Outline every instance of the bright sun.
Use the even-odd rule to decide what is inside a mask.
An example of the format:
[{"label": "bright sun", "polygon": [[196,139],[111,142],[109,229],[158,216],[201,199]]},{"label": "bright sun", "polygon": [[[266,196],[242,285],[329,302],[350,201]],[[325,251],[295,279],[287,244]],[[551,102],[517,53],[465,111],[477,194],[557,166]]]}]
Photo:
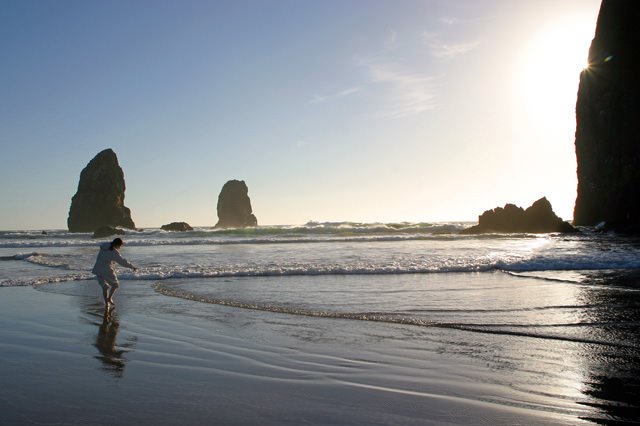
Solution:
[{"label": "bright sun", "polygon": [[575,109],[581,71],[586,67],[589,48],[595,32],[595,17],[577,14],[560,16],[555,20],[543,22],[516,47],[519,53],[514,62],[511,74],[512,111],[508,113],[513,120],[514,136],[511,140],[510,147],[512,154],[521,159],[528,171],[524,173],[518,184],[526,186],[537,194],[544,194],[552,201],[555,211],[566,219],[571,216],[577,183],[574,140],[576,127]]},{"label": "bright sun", "polygon": [[591,20],[580,17],[567,18],[548,24],[535,33],[523,52],[522,64],[519,70],[520,76],[520,90],[531,118],[540,125],[557,127],[558,120],[566,120],[568,112],[573,115],[580,73],[587,65],[588,48],[593,37],[595,23]]}]

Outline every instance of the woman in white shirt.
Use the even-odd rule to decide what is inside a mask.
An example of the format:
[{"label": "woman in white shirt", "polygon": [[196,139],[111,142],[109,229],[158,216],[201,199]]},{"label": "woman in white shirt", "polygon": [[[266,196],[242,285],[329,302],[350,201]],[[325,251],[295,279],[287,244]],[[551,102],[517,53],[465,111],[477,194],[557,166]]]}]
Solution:
[{"label": "woman in white shirt", "polygon": [[94,266],[92,272],[96,275],[98,283],[101,286],[104,300],[106,306],[110,305],[115,305],[113,301],[113,295],[119,286],[118,278],[115,272],[116,263],[131,269],[136,270],[137,268],[120,255],[119,250],[123,246],[123,242],[121,238],[116,238],[110,243],[102,243]]}]

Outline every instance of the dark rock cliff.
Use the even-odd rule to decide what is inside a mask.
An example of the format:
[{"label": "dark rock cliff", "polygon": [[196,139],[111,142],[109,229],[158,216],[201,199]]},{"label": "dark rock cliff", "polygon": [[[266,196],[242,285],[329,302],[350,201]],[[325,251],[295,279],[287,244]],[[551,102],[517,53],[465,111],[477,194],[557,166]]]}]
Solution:
[{"label": "dark rock cliff", "polygon": [[596,33],[589,50],[589,67],[581,73],[576,110],[577,125],[575,142],[577,159],[578,191],[574,213],[574,225],[588,226],[606,222],[607,228],[624,232],[640,232],[640,29],[640,0],[603,0],[598,17]]},{"label": "dark rock cliff", "polygon": [[227,227],[253,227],[257,226],[257,219],[252,213],[252,209],[250,199],[248,195],[248,188],[244,181],[230,180],[223,187],[219,195],[217,206],[218,222],[215,227],[229,228]]},{"label": "dark rock cliff", "polygon": [[478,225],[466,229],[461,232],[464,234],[471,234],[497,232],[512,233],[529,233],[576,232],[576,229],[555,214],[549,201],[544,197],[535,202],[525,210],[512,204],[507,204],[502,208],[498,207],[492,210],[487,210],[480,216]]},{"label": "dark rock cliff", "polygon": [[70,232],[92,232],[99,228],[106,226],[134,229],[135,225],[132,219],[130,210],[124,206],[125,186],[124,174],[114,151],[110,149],[106,149],[97,154],[81,172],[77,191],[72,200],[67,223]]}]

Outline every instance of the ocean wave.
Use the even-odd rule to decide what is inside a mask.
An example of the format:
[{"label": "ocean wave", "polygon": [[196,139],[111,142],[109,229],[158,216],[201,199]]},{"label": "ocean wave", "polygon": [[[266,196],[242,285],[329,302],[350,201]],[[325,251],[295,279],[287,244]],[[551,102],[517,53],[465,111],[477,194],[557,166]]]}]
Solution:
[{"label": "ocean wave", "polygon": [[[370,275],[396,275],[438,273],[447,273],[484,272],[495,270],[495,265],[469,265],[420,267],[378,266],[373,265],[356,267],[351,265],[293,265],[267,266],[243,266],[211,267],[195,266],[187,267],[175,265],[141,268],[133,272],[126,271],[118,274],[119,280],[132,280],[155,281],[173,279],[230,278],[237,278],[252,277],[256,278],[306,276],[333,276],[340,275],[347,276]],[[87,271],[63,276],[9,279],[0,280],[0,286],[12,286],[35,285],[76,280],[94,279],[95,277]],[[46,262],[42,262],[41,265],[48,266]],[[29,257],[25,260],[29,261]]]},{"label": "ocean wave", "polygon": [[587,259],[554,258],[546,259],[535,258],[526,260],[520,260],[511,262],[505,261],[497,261],[494,268],[508,272],[517,273],[543,271],[582,271],[605,270],[633,270],[640,269],[640,258],[633,256],[629,256],[626,258],[617,259],[613,258],[599,258],[595,257]]},{"label": "ocean wave", "polygon": [[[364,235],[342,236],[331,235],[319,236],[282,236],[267,238],[252,237],[248,238],[215,238],[211,236],[204,238],[195,238],[191,235],[180,238],[175,237],[162,239],[157,237],[152,239],[137,238],[133,235],[124,238],[127,246],[136,247],[161,246],[212,246],[235,245],[263,245],[296,244],[339,243],[363,243],[386,242],[422,241],[490,240],[512,239],[514,235],[506,234],[485,234],[477,235],[437,234],[428,234],[380,235]],[[0,248],[33,249],[52,247],[90,247],[97,246],[105,241],[92,239],[84,240],[61,240],[32,240],[8,241],[0,242]],[[534,235],[519,235],[519,239],[534,239],[539,237]]]},{"label": "ocean wave", "polygon": [[[303,244],[349,242],[386,242],[420,240],[449,240],[454,238],[418,235],[402,235],[398,236],[325,237],[306,238],[302,237],[278,238],[246,238],[224,239],[209,238],[169,239],[156,239],[150,240],[131,238],[125,239],[127,246],[183,246],[192,245],[196,246],[219,245],[241,245],[290,244]],[[93,240],[83,241],[70,240],[66,241],[13,241],[0,243],[0,248],[17,248],[74,247],[86,247],[97,246],[104,241]]]},{"label": "ocean wave", "polygon": [[[378,223],[370,224],[346,222],[326,223],[311,222],[302,226],[266,226],[262,227],[221,229],[211,228],[196,228],[192,231],[182,232],[170,232],[155,228],[138,230],[127,230],[124,238],[129,246],[196,245],[307,243],[326,242],[345,242],[397,241],[436,238],[474,238],[474,236],[458,236],[459,231],[467,226],[460,223],[443,223],[439,224],[421,223],[398,223],[386,224]],[[83,233],[74,233],[59,230],[47,232],[25,231],[0,232],[0,248],[75,247],[92,246],[110,238],[98,240],[91,238],[91,234]],[[486,236],[477,236],[477,238],[486,238]]]},{"label": "ocean wave", "polygon": [[42,277],[16,278],[10,279],[0,279],[0,287],[13,287],[36,286],[48,284],[61,283],[75,281],[82,281],[95,279],[95,275],[88,273],[72,273],[74,274],[57,275]]},{"label": "ocean wave", "polygon": [[68,256],[55,254],[50,254],[35,252],[28,253],[21,253],[8,257],[4,260],[23,260],[35,264],[48,267],[67,269],[71,269],[70,265],[62,260],[68,258]]},{"label": "ocean wave", "polygon": [[[392,265],[388,266],[376,265],[318,265],[240,266],[226,268],[206,267],[191,267],[169,266],[153,268],[147,268],[123,275],[123,279],[157,280],[199,278],[285,277],[294,276],[323,276],[396,275],[429,274],[468,273],[501,272],[517,275],[523,270],[519,267],[515,273],[507,269],[498,262],[498,264],[466,264],[450,265],[446,264],[428,265]],[[593,271],[631,271],[636,270],[626,267],[601,269],[596,267],[584,269],[546,269],[549,275],[560,272],[554,280],[569,283],[579,284],[593,277],[585,273]],[[536,273],[528,275],[519,275],[523,277],[548,279],[543,273],[540,277]],[[571,278],[566,278],[565,272],[571,273]],[[532,268],[531,272],[540,272]],[[579,276],[583,279],[574,279]]]},{"label": "ocean wave", "polygon": [[[494,264],[480,265],[479,264],[464,265],[402,266],[378,266],[374,265],[357,267],[346,265],[285,265],[269,267],[262,266],[224,267],[200,267],[168,266],[141,268],[134,272],[125,271],[119,274],[119,280],[160,281],[174,279],[197,279],[208,278],[212,279],[233,278],[257,278],[311,276],[342,276],[387,275],[434,274],[461,273],[482,273],[495,271],[504,272],[515,276],[576,284],[582,284],[588,281],[593,281],[593,277],[585,272],[590,270],[570,270],[572,276],[568,279],[561,273],[555,278],[544,275],[514,273],[503,269]],[[0,279],[0,286],[14,286],[33,285],[69,281],[95,279],[94,275],[85,270],[75,273],[47,277]],[[67,269],[66,265],[57,266],[43,261],[40,265]],[[555,272],[565,272],[563,269]],[[616,271],[615,268],[608,271]],[[618,269],[626,271],[629,269]]]},{"label": "ocean wave", "polygon": [[[320,318],[339,319],[373,322],[436,328],[444,328],[476,333],[508,335],[512,336],[550,340],[559,340],[585,344],[601,345],[629,349],[636,349],[640,348],[636,343],[584,337],[577,335],[560,334],[549,331],[542,331],[537,329],[544,330],[567,327],[583,327],[587,328],[611,325],[611,323],[586,322],[561,324],[549,324],[542,327],[538,324],[476,324],[461,322],[445,322],[413,316],[405,313],[375,312],[349,312],[329,310],[318,310],[301,307],[239,301],[198,294],[190,291],[177,288],[166,282],[157,282],[153,285],[155,291],[163,295],[197,302],[250,310],[290,315]],[[638,324],[632,323],[625,326],[636,328]],[[621,326],[617,322],[615,326]]]},{"label": "ocean wave", "polygon": [[[205,263],[184,265],[173,263],[143,265],[135,272],[123,271],[120,275],[121,279],[160,280],[175,278],[273,277],[282,276],[353,275],[384,275],[485,272],[496,271],[506,272],[515,276],[573,283],[581,283],[593,279],[592,271],[603,271],[640,270],[640,257],[634,251],[626,253],[615,253],[607,256],[597,252],[578,258],[570,254],[546,254],[523,257],[500,254],[491,256],[472,254],[456,256],[416,256],[397,259],[384,257],[375,261],[367,257],[353,258],[318,259],[317,262],[302,261],[289,258],[274,262],[262,263],[258,258],[244,263],[219,263],[214,260]],[[80,273],[88,272],[93,260],[93,254],[86,254],[82,259],[72,254],[50,254],[35,251],[6,256],[2,259],[27,262],[36,265],[61,270],[76,271]],[[29,280],[21,277],[17,281],[21,283]]]},{"label": "ocean wave", "polygon": [[[459,235],[460,231],[474,224],[470,222],[447,222],[433,223],[423,222],[371,223],[349,222],[319,222],[311,221],[303,225],[278,225],[243,228],[231,228],[195,227],[193,231],[178,232],[166,231],[159,228],[148,228],[133,230],[125,230],[126,234],[124,238],[132,245],[211,244],[249,244],[302,242],[358,240],[367,241],[389,238],[391,240],[414,239],[440,237],[440,238],[467,239],[536,238],[540,235],[521,233],[517,234],[499,233],[471,235]],[[0,231],[0,248],[51,246],[89,246],[110,238],[94,240],[91,233],[74,233],[64,230],[48,230],[46,231]],[[613,234],[594,233],[591,228],[581,228],[582,233],[569,235],[565,238],[587,238],[594,237],[618,240],[624,237]]]}]

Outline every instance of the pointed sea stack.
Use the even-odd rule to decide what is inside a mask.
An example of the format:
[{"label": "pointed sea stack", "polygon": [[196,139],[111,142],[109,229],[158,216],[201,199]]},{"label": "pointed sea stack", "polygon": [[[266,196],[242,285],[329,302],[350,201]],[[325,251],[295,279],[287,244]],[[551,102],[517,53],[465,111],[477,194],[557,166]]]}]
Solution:
[{"label": "pointed sea stack", "polygon": [[253,227],[257,226],[257,219],[252,213],[252,209],[248,192],[248,188],[244,181],[230,180],[223,187],[218,198],[217,208],[218,222],[215,227],[218,228],[224,228]]},{"label": "pointed sea stack", "polygon": [[589,50],[589,67],[581,72],[576,109],[577,126],[575,143],[577,160],[578,190],[574,213],[574,225],[593,226],[605,221],[607,229],[623,232],[640,233],[640,30],[640,0],[602,0],[595,35]]},{"label": "pointed sea stack", "polygon": [[114,151],[110,149],[106,149],[96,155],[81,172],[77,191],[72,200],[68,220],[68,229],[72,232],[92,232],[104,226],[119,227],[135,229],[135,225],[131,217],[130,210],[124,206],[125,186],[124,174]]}]

